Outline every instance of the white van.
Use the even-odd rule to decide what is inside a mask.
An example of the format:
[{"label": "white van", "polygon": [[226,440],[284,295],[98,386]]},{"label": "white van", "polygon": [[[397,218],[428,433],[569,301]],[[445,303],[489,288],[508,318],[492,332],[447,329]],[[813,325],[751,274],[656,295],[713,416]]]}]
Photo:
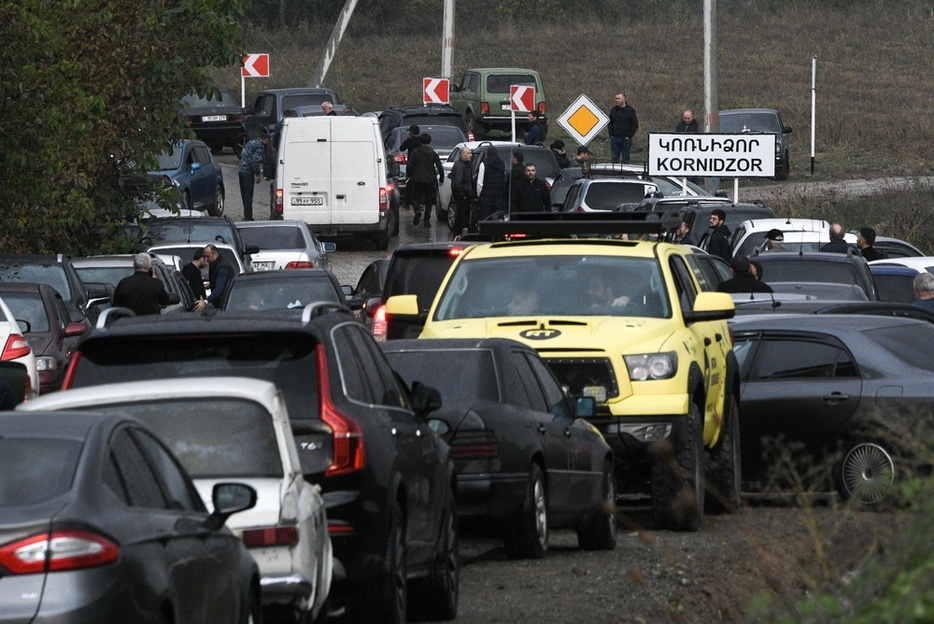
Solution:
[{"label": "white van", "polygon": [[317,236],[349,235],[374,238],[379,250],[387,250],[390,234],[394,231],[393,213],[390,209],[386,157],[377,119],[373,117],[331,116],[285,118],[280,136],[276,177],[275,208],[278,217],[306,222]]}]

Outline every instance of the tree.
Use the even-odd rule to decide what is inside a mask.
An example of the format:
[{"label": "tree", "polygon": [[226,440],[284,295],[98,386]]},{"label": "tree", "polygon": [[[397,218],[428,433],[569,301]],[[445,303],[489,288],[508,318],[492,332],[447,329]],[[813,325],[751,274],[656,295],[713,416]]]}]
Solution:
[{"label": "tree", "polygon": [[0,5],[0,102],[0,177],[5,187],[0,194],[0,249],[6,252],[58,252],[83,253],[113,250],[132,205],[120,183],[135,171],[144,170],[168,143],[190,135],[178,113],[177,99],[186,92],[212,90],[205,69],[238,65],[241,57],[240,24],[246,0],[21,0]]}]

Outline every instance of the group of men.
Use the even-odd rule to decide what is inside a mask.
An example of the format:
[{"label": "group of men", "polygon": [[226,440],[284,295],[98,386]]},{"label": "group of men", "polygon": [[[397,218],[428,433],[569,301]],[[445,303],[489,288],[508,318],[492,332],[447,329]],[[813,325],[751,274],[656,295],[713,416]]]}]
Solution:
[{"label": "group of men", "polygon": [[[133,273],[119,282],[114,291],[112,301],[113,307],[126,307],[139,316],[160,314],[163,307],[169,304],[169,296],[162,281],[156,276],[152,266],[152,257],[144,252],[136,255],[133,260]],[[233,268],[223,257],[215,245],[210,244],[194,252],[192,261],[184,266],[181,272],[191,289],[196,301],[194,311],[204,311],[209,305],[215,308],[235,275]],[[209,266],[209,275],[210,295],[208,295],[203,282],[202,271],[205,266]]]}]

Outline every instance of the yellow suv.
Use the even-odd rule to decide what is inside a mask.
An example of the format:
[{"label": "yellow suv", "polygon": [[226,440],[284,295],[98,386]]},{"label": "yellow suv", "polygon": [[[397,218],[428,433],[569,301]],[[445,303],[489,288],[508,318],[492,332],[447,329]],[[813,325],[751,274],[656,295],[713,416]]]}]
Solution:
[{"label": "yellow suv", "polygon": [[[536,349],[571,395],[595,397],[598,411],[592,423],[601,431],[616,454],[620,491],[650,493],[655,524],[679,530],[698,530],[706,507],[709,512],[730,511],[740,505],[739,373],[726,320],[735,313],[729,294],[710,292],[690,248],[663,242],[568,238],[479,244],[467,249],[451,267],[431,307],[420,338],[504,337],[519,340]],[[387,300],[386,315],[410,319],[419,312],[414,296],[403,295]]]}]

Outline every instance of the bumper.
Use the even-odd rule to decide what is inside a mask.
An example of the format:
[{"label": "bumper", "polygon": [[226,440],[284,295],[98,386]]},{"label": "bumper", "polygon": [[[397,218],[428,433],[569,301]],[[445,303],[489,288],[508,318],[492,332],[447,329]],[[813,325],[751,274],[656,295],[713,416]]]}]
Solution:
[{"label": "bumper", "polygon": [[312,587],[311,581],[299,573],[286,576],[262,576],[260,582],[262,599],[264,603],[280,603],[302,601],[306,601],[311,597]]},{"label": "bumper", "polygon": [[493,474],[464,475],[458,474],[457,479],[457,492],[456,496],[457,512],[459,517],[484,517],[495,520],[507,519],[522,503],[527,489],[528,475],[524,474],[492,475]]},{"label": "bumper", "polygon": [[614,453],[618,468],[625,469],[649,462],[652,458],[650,452],[653,446],[662,443],[669,442],[677,447],[682,443],[687,415],[685,414],[654,416],[596,418],[590,422],[599,430]]},{"label": "bumper", "polygon": [[242,126],[238,124],[224,126],[202,127],[195,126],[192,129],[197,138],[208,144],[220,144],[230,146],[234,145],[237,139],[244,131]]}]

